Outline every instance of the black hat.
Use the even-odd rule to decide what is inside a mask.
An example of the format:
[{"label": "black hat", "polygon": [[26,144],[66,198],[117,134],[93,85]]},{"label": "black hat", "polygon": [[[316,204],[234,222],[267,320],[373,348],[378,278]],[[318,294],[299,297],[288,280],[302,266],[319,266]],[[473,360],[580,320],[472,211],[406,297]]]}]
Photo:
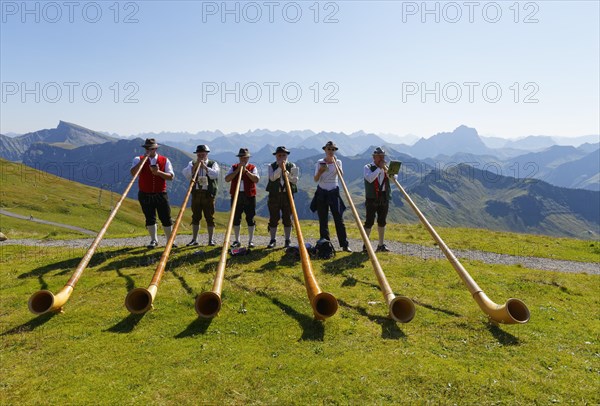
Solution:
[{"label": "black hat", "polygon": [[279,153],[285,153],[289,155],[290,153],[290,151],[285,148],[287,147],[283,146],[278,146],[276,150],[273,154],[274,155],[278,154]]},{"label": "black hat", "polygon": [[323,151],[324,150],[327,148],[334,148],[337,152],[338,148],[334,142],[332,141],[328,141],[325,146],[322,147]]},{"label": "black hat", "polygon": [[372,155],[386,155],[385,151],[380,147],[378,147],[373,151]]},{"label": "black hat", "polygon": [[154,138],[148,138],[144,141],[146,142],[142,145],[141,146],[147,149],[150,148],[158,148],[159,144],[157,144]]},{"label": "black hat", "polygon": [[210,148],[206,145],[204,144],[200,144],[202,145],[198,145],[195,152],[193,153],[197,153],[204,152],[208,153],[210,152]]},{"label": "black hat", "polygon": [[249,152],[248,148],[240,148],[238,154],[235,156],[240,157],[249,157],[251,156]]}]

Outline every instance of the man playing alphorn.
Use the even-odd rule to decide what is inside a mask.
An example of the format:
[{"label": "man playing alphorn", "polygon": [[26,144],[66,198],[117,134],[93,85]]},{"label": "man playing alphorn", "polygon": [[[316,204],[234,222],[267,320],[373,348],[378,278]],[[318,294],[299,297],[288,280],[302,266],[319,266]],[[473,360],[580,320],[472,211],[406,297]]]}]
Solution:
[{"label": "man playing alphorn", "polygon": [[200,167],[194,188],[192,190],[192,239],[186,246],[195,246],[199,245],[197,240],[200,227],[200,221],[204,215],[207,224],[208,242],[208,246],[214,246],[215,242],[213,239],[215,224],[214,220],[215,206],[215,198],[217,193],[218,181],[220,170],[218,163],[207,158],[211,148],[203,144],[197,146],[195,153],[198,158],[194,161],[190,161],[187,167],[182,172],[185,177],[190,181],[199,164]]},{"label": "man playing alphorn", "polygon": [[[140,173],[138,181],[139,188],[138,197],[146,222],[146,227],[149,233],[151,240],[147,247],[154,248],[158,246],[157,237],[156,213],[162,224],[165,235],[168,241],[171,234],[172,226],[171,212],[168,198],[166,180],[172,181],[174,177],[172,165],[169,159],[157,153],[157,148],[159,147],[154,138],[148,138],[142,146],[145,150],[144,155],[135,157],[130,170],[131,175],[134,176],[142,162],[144,157],[149,156]],[[172,247],[177,247],[174,243]]]},{"label": "man playing alphorn", "polygon": [[286,185],[283,176],[282,171],[287,171],[292,193],[297,193],[298,170],[295,165],[287,160],[290,153],[285,146],[279,146],[273,154],[276,158],[276,161],[269,165],[269,181],[266,189],[269,193],[268,200],[268,207],[270,215],[269,222],[270,241],[267,248],[274,248],[276,244],[276,237],[278,224],[280,216],[283,224],[285,240],[284,247],[289,247],[291,242],[290,238],[292,226],[291,217],[291,206],[286,189]]}]

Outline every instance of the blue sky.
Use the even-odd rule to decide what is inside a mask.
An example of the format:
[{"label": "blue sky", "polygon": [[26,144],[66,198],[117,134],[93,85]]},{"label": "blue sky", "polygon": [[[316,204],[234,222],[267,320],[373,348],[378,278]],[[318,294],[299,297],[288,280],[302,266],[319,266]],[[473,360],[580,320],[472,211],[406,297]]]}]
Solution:
[{"label": "blue sky", "polygon": [[598,1],[476,2],[312,1],[202,2],[198,1],[74,2],[1,1],[0,73],[2,88],[0,131],[22,133],[55,126],[62,119],[94,129],[128,135],[142,132],[220,130],[227,132],[261,128],[290,130],[303,129],[352,132],[362,130],[378,133],[411,134],[428,137],[464,124],[477,128],[480,133],[511,138],[535,134],[570,136],[599,134],[600,12]]}]

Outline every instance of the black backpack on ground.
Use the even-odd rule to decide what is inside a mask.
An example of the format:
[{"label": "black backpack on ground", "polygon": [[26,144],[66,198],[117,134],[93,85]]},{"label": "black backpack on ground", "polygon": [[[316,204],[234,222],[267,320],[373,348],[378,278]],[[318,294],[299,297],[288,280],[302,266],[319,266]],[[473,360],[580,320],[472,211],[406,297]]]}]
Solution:
[{"label": "black backpack on ground", "polygon": [[329,240],[321,239],[316,242],[315,248],[315,256],[319,259],[329,259],[335,256],[336,252],[332,244]]}]

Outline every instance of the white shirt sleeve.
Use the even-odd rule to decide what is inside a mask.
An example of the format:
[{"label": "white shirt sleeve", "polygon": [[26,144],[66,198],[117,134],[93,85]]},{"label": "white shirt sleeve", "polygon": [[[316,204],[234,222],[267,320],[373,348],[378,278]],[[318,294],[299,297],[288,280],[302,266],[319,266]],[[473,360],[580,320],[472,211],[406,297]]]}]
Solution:
[{"label": "white shirt sleeve", "polygon": [[315,176],[318,174],[320,166],[320,162],[323,160],[318,160],[315,165],[314,177]]},{"label": "white shirt sleeve", "polygon": [[233,166],[232,164],[229,168],[229,169],[226,175],[227,176],[231,174],[233,174],[234,170]]},{"label": "white shirt sleeve", "polygon": [[251,172],[254,175],[258,178],[258,182],[260,180],[260,176],[259,176],[257,167],[255,166]]},{"label": "white shirt sleeve", "polygon": [[192,177],[193,161],[190,161],[188,165],[182,170],[182,173],[187,180],[191,180]]},{"label": "white shirt sleeve", "polygon": [[132,165],[130,169],[134,168],[140,161],[140,157],[138,156],[134,157],[134,158],[132,162]]},{"label": "white shirt sleeve", "polygon": [[217,179],[219,175],[220,171],[220,169],[218,164],[215,160],[212,168],[208,167],[207,176],[211,179]]},{"label": "white shirt sleeve", "polygon": [[272,165],[271,163],[268,168],[270,169],[268,170],[269,176],[269,180],[273,182],[281,177],[281,168],[279,167],[275,170],[273,170]]},{"label": "white shirt sleeve", "polygon": [[174,173],[172,165],[169,159],[167,157],[165,167],[165,173],[172,174],[174,177]]},{"label": "white shirt sleeve", "polygon": [[293,184],[297,184],[298,180],[299,180],[298,169],[295,164],[292,163],[292,167],[290,170],[290,174],[288,177],[289,181]]},{"label": "white shirt sleeve", "polygon": [[379,176],[382,172],[381,168],[377,168],[373,171],[371,171],[371,164],[367,164],[364,168],[364,177],[369,183],[373,183]]}]

